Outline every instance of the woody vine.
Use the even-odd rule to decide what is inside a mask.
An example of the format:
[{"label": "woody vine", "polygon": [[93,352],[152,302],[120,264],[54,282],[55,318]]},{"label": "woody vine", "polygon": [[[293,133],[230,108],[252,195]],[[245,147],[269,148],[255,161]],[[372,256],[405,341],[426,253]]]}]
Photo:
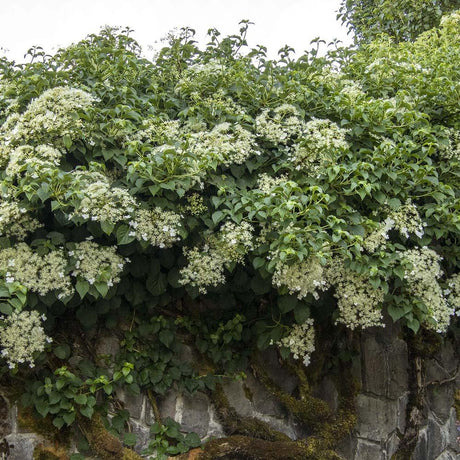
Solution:
[{"label": "woody vine", "polygon": [[[358,330],[383,325],[386,316],[416,334],[425,329],[441,335],[457,327],[460,312],[459,237],[459,68],[459,13],[444,17],[439,25],[409,42],[395,43],[387,37],[350,49],[333,46],[323,57],[318,54],[319,44],[295,60],[289,48],[281,49],[278,61],[267,59],[264,47],[248,49],[245,39],[249,23],[243,20],[239,34],[221,38],[217,30],[210,30],[207,48],[198,49],[191,29],[182,29],[152,61],[145,58],[127,30],[106,29],[50,56],[31,48],[29,64],[0,60],[0,136],[1,192],[0,213],[1,379],[23,382],[23,401],[59,428],[103,410],[118,385],[162,395],[172,386],[191,392],[216,386],[221,376],[241,376],[253,351],[275,346],[283,358],[307,367],[315,348],[315,330],[330,327]],[[122,348],[114,363],[105,368],[91,359],[72,360],[80,340],[103,328],[121,335]],[[207,373],[180,359],[178,336],[191,341],[217,368]],[[111,422],[121,429],[125,420],[121,414]],[[95,393],[107,395],[103,403],[96,402]]]}]

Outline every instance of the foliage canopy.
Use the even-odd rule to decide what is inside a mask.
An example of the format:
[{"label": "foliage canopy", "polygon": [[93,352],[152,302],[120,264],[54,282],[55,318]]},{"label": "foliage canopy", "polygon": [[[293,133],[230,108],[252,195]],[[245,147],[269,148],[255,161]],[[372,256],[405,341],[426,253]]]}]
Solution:
[{"label": "foliage canopy", "polygon": [[[440,27],[422,33],[412,42],[373,41],[356,49],[332,49],[322,58],[316,48],[294,60],[286,47],[277,61],[267,59],[264,47],[246,50],[247,21],[242,22],[239,34],[221,39],[217,30],[209,30],[210,42],[203,51],[196,46],[190,28],[173,37],[152,62],[144,58],[128,31],[106,29],[49,57],[37,48],[30,51],[31,63],[19,65],[4,59],[0,63],[0,159],[1,165],[0,266],[2,374],[22,372],[29,381],[24,399],[42,415],[53,414],[56,427],[72,424],[76,413],[92,417],[98,391],[110,396],[115,385],[126,384],[133,392],[148,389],[163,395],[173,384],[191,391],[215,384],[217,372],[203,373],[180,359],[181,340],[191,336],[199,351],[228,375],[242,371],[252,350],[277,345],[285,358],[291,353],[307,365],[315,344],[314,328],[337,324],[353,329],[381,325],[386,314],[416,332],[422,327],[444,334],[460,310],[459,239],[459,183],[460,17],[458,12],[442,19]],[[66,360],[77,353],[81,329],[90,337],[97,328],[113,329],[122,339],[113,374],[98,362]],[[33,371],[21,368],[22,361],[37,365]],[[29,356],[27,338],[35,344]],[[124,425],[121,414],[112,423]],[[35,311],[43,315],[43,328]],[[15,339],[22,335],[20,351]]]}]

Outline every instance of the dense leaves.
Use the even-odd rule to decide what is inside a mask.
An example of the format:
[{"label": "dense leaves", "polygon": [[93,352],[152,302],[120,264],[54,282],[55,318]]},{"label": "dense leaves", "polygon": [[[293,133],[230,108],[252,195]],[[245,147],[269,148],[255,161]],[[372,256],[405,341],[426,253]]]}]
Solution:
[{"label": "dense leaves", "polygon": [[[351,329],[381,325],[387,315],[416,332],[421,326],[444,334],[459,311],[459,151],[459,13],[442,19],[440,27],[420,34],[411,42],[397,44],[386,38],[352,49],[331,48],[325,57],[318,57],[317,48],[294,60],[289,49],[281,49],[279,61],[268,60],[263,47],[247,50],[245,39],[249,23],[243,20],[239,34],[221,39],[218,32],[210,29],[210,43],[200,51],[189,28],[172,37],[152,62],[144,58],[129,32],[107,29],[51,56],[32,48],[30,64],[1,61],[0,98],[0,153],[1,173],[0,232],[1,311],[5,316],[24,309],[47,314],[42,330],[55,339],[54,352],[36,356],[36,371],[21,370],[31,380],[26,399],[41,415],[53,414],[56,426],[70,425],[77,413],[91,417],[97,392],[109,398],[121,383],[135,393],[144,390],[164,394],[172,385],[191,392],[215,385],[216,376],[240,376],[253,349],[274,346],[307,364],[315,342],[314,328],[342,324]],[[121,350],[106,357],[116,373],[78,369],[78,350],[88,346],[87,338],[103,327],[119,337]],[[9,345],[17,332],[10,321],[3,321],[0,336],[5,362],[17,372],[24,352]],[[183,344],[194,344],[206,363],[201,369],[188,363]],[[179,452],[194,443],[175,436]],[[155,429],[166,435],[176,427],[159,424]],[[402,39],[413,38],[411,30],[401,28]]]}]

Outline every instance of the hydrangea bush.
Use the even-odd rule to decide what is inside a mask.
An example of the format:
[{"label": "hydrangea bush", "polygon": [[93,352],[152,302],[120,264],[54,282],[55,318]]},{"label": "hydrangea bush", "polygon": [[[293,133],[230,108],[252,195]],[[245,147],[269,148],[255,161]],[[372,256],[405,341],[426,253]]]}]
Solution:
[{"label": "hydrangea bush", "polygon": [[[133,361],[133,375],[124,382],[136,389],[150,389],[163,394],[170,386],[183,384],[193,391],[204,384],[193,371],[172,358],[179,334],[193,334],[199,349],[230,373],[244,369],[252,350],[273,346],[308,365],[315,348],[315,328],[344,327],[355,330],[384,325],[389,317],[416,333],[422,328],[444,335],[459,313],[459,182],[460,16],[455,12],[442,21],[440,27],[421,34],[414,42],[395,44],[385,39],[354,49],[332,48],[321,58],[315,48],[295,60],[283,49],[279,61],[268,60],[262,47],[248,51],[244,38],[249,23],[243,22],[241,34],[218,41],[216,33],[203,51],[196,46],[190,29],[183,29],[150,62],[127,31],[105,30],[51,56],[36,53],[31,63],[18,65],[3,58],[0,62],[0,159],[1,165],[0,240],[1,310],[0,344],[4,367],[40,359],[42,373],[48,375],[54,368],[46,353],[67,359],[76,329],[88,333],[102,327],[124,335],[121,359]],[[15,336],[30,334],[15,344]]]}]

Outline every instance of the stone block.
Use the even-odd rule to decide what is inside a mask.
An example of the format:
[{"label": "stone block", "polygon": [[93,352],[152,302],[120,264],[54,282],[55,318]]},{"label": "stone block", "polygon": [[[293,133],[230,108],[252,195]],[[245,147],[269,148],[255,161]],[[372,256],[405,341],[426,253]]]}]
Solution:
[{"label": "stone block", "polygon": [[357,406],[358,422],[356,428],[358,436],[378,443],[383,442],[397,429],[401,429],[402,417],[400,413],[398,401],[387,400],[379,399],[369,395],[359,394],[357,398]]},{"label": "stone block", "polygon": [[338,408],[338,392],[334,383],[332,380],[326,377],[320,383],[314,391],[313,394],[316,397],[322,399],[327,402],[331,410],[335,413]]},{"label": "stone block", "polygon": [[208,433],[210,417],[209,414],[209,407],[210,403],[205,394],[197,393],[192,396],[183,396],[182,411],[180,424],[183,430],[187,432],[196,432],[200,437],[204,437]]},{"label": "stone block", "polygon": [[34,450],[37,445],[43,441],[41,437],[35,434],[31,433],[14,433],[4,437],[9,446],[9,451],[8,460],[33,460],[33,456]]},{"label": "stone block", "polygon": [[364,392],[391,399],[397,399],[402,394],[407,391],[408,383],[408,361],[407,346],[404,341],[396,337],[390,342],[387,338],[383,339],[380,331],[379,335],[368,333],[364,336],[362,344],[362,383]]},{"label": "stone block", "polygon": [[4,396],[0,394],[0,440],[2,439],[12,431],[12,426],[10,414],[10,408],[8,400]]},{"label": "stone block", "polygon": [[381,448],[381,445],[377,443],[373,443],[363,439],[358,438],[357,442],[357,446],[355,455],[354,460],[386,460]]}]

